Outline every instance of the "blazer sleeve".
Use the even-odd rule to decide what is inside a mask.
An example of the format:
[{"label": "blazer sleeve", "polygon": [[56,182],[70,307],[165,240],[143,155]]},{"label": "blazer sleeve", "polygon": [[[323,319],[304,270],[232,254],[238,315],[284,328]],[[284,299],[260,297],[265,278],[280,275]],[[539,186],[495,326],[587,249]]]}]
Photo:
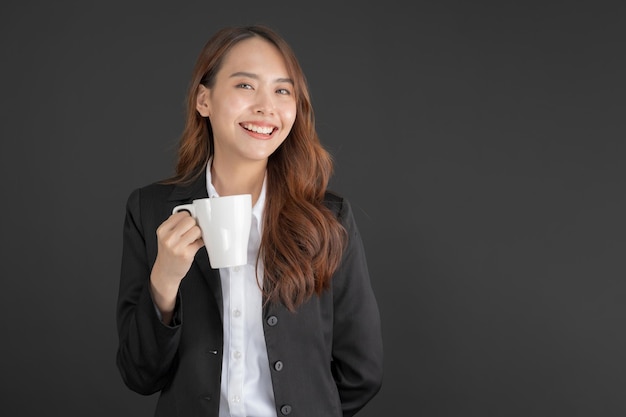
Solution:
[{"label": "blazer sleeve", "polygon": [[332,369],[339,392],[344,416],[352,416],[368,403],[381,388],[383,373],[383,351],[381,325],[378,305],[372,288],[363,243],[349,202],[344,199],[339,212],[339,217],[348,234],[348,243],[340,266],[333,279],[334,322],[333,327]]},{"label": "blazer sleeve", "polygon": [[121,268],[116,316],[119,342],[116,359],[117,366],[126,385],[132,390],[144,395],[149,395],[162,389],[167,382],[175,361],[181,330],[182,319],[181,315],[180,296],[178,297],[172,326],[164,325],[160,320],[150,292],[150,274],[156,250],[151,248],[156,248],[156,231],[158,220],[154,213],[154,204],[142,201],[140,188],[131,193],[127,201],[123,232],[123,244]]}]

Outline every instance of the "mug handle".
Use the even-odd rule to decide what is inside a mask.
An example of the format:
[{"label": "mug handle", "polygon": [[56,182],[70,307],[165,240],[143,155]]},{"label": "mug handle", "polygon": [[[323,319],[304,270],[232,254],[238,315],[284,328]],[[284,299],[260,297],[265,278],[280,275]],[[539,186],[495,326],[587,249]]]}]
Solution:
[{"label": "mug handle", "polygon": [[174,214],[181,211],[188,211],[191,215],[191,216],[195,218],[195,212],[193,204],[185,204],[183,205],[179,205],[175,207],[172,211],[172,214]]}]

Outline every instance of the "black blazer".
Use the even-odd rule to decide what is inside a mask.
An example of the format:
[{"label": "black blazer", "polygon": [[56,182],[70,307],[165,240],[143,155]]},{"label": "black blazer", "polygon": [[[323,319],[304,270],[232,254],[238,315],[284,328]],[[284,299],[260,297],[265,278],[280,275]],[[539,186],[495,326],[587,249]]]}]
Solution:
[{"label": "black blazer", "polygon": [[[128,198],[123,231],[123,248],[117,312],[119,343],[117,354],[117,366],[126,385],[132,390],[144,395],[160,392],[155,416],[199,416],[218,417],[223,343],[221,282],[218,270],[211,269],[205,247],[199,250],[189,271],[180,286],[172,326],[165,325],[159,320],[149,289],[149,276],[157,254],[156,229],[171,213],[174,206],[207,196],[205,175],[188,187],[153,184],[134,190]],[[339,268],[333,277],[331,288],[319,297],[314,296],[293,314],[280,304],[270,305],[263,310],[263,323],[276,406],[277,416],[352,416],[374,397],[381,387],[383,356],[380,318],[377,303],[371,285],[363,246],[349,202],[330,192],[326,196],[326,203],[336,214],[349,233],[349,243]]]}]

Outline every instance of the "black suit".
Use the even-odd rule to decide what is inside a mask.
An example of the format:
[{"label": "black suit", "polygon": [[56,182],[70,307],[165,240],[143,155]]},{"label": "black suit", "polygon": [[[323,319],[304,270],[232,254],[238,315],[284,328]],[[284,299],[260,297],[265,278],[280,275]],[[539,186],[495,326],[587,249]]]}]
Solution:
[{"label": "black suit", "polygon": [[[205,247],[199,250],[189,271],[181,283],[172,326],[160,323],[149,290],[149,275],[157,254],[156,229],[171,213],[174,206],[207,196],[206,177],[202,177],[189,187],[153,184],[134,191],[129,196],[124,227],[123,251],[117,313],[118,319],[119,344],[117,363],[123,379],[130,389],[145,395],[161,391],[155,416],[218,416],[223,345],[222,320],[222,295],[219,271],[210,268]],[[382,381],[382,343],[379,310],[371,287],[363,246],[349,203],[335,194],[327,193],[326,203],[338,216],[349,234],[349,243],[340,267],[332,278],[332,287],[319,297],[314,296],[292,314],[281,305],[270,305],[263,310],[264,331],[278,416],[351,416],[359,410],[379,391]]]}]

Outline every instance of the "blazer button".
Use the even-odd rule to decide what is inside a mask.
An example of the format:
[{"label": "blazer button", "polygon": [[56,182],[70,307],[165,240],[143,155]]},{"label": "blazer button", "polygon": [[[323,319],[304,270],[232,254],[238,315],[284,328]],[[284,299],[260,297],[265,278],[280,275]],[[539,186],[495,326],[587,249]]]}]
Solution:
[{"label": "blazer button", "polygon": [[281,371],[283,369],[283,365],[282,361],[276,361],[274,365],[274,369],[277,371]]},{"label": "blazer button", "polygon": [[286,404],[286,405],[281,406],[280,410],[282,415],[288,415],[292,412],[292,408],[291,406]]},{"label": "blazer button", "polygon": [[268,326],[275,326],[278,322],[278,318],[275,316],[271,316],[266,319]]}]

